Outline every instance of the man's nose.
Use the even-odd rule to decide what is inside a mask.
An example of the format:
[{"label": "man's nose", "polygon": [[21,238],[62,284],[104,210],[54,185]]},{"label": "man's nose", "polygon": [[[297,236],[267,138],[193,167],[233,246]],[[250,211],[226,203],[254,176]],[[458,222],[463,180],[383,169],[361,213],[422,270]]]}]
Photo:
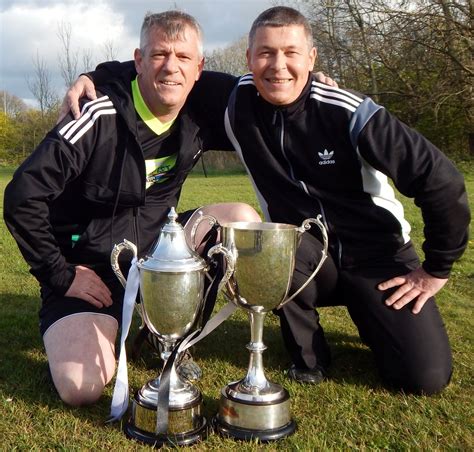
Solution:
[{"label": "man's nose", "polygon": [[170,73],[174,73],[178,71],[178,58],[172,53],[170,53],[166,58],[164,62],[163,69],[168,72]]},{"label": "man's nose", "polygon": [[277,71],[286,69],[286,57],[284,53],[282,52],[276,52],[272,60],[272,69],[273,69]]}]

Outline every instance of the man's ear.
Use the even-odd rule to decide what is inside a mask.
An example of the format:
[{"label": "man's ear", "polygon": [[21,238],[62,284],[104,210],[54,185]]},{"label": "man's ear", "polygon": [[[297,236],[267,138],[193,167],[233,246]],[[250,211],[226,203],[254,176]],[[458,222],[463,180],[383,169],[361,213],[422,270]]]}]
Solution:
[{"label": "man's ear", "polygon": [[250,50],[248,47],[246,50],[246,54],[247,66],[249,70],[250,71],[251,71],[251,67],[250,56],[251,58]]},{"label": "man's ear", "polygon": [[309,72],[312,72],[314,69],[315,64],[317,57],[317,49],[318,48],[314,47],[310,50],[309,57]]},{"label": "man's ear", "polygon": [[141,68],[143,57],[140,49],[136,48],[134,52],[135,69],[136,69],[137,74],[140,74],[141,72]]},{"label": "man's ear", "polygon": [[199,80],[200,77],[204,68],[205,60],[205,59],[203,56],[201,60],[198,64],[198,72],[195,79],[196,81]]}]

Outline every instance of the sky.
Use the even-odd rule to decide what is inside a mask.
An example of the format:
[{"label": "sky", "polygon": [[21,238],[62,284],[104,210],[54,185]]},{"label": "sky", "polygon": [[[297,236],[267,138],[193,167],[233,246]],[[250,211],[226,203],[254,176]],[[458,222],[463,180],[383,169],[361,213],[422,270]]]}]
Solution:
[{"label": "sky", "polygon": [[22,99],[29,105],[35,105],[27,80],[34,80],[34,60],[38,57],[43,61],[48,69],[52,86],[62,96],[65,91],[65,84],[60,74],[58,59],[61,54],[61,42],[58,36],[59,27],[63,24],[71,28],[71,50],[79,55],[78,71],[83,71],[82,56],[85,52],[91,54],[94,64],[106,60],[106,45],[111,43],[115,51],[116,60],[128,60],[132,58],[134,49],[138,46],[139,32],[144,15],[147,11],[156,12],[177,8],[194,16],[200,23],[204,31],[204,47],[206,52],[228,45],[248,33],[252,22],[258,14],[272,5],[272,0],[72,0],[0,0],[0,91],[4,90]]}]

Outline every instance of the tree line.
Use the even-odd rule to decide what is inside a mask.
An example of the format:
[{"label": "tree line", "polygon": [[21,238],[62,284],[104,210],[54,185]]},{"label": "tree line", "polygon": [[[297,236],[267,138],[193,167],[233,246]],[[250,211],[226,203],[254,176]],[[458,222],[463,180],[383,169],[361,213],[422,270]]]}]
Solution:
[{"label": "tree line", "polygon": [[[299,9],[310,19],[318,52],[316,70],[321,70],[335,79],[341,87],[350,88],[371,96],[409,125],[417,129],[453,158],[469,158],[474,155],[473,42],[473,16],[474,2],[469,0],[291,0],[285,3]],[[28,85],[39,106],[39,110],[28,109],[21,100],[5,92],[0,92],[0,163],[18,163],[33,150],[44,135],[56,122],[59,96],[51,88],[48,69],[38,53],[33,62],[34,74]],[[243,37],[227,47],[206,53],[206,69],[222,71],[237,75],[247,72],[245,56],[247,40]],[[61,24],[57,32],[63,49],[58,65],[67,87],[78,76],[79,54],[72,50],[72,31],[69,24]],[[221,169],[228,164],[235,166],[235,160],[227,153],[214,153],[206,159],[210,165]],[[83,52],[81,72],[92,67],[90,53]],[[112,42],[104,44],[106,59],[114,59],[114,47]]]}]

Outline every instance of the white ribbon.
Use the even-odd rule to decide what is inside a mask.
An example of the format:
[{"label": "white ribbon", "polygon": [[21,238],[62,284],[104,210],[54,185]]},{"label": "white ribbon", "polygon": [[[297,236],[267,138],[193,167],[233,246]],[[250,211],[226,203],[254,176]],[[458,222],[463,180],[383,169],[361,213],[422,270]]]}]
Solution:
[{"label": "white ribbon", "polygon": [[135,304],[139,286],[139,273],[137,265],[137,259],[134,257],[128,275],[124,297],[122,316],[122,328],[120,344],[120,352],[116,379],[108,422],[118,421],[127,410],[129,401],[129,391],[128,378],[127,361],[125,343],[130,328]]},{"label": "white ribbon", "polygon": [[180,353],[194,345],[209,334],[215,329],[235,311],[237,307],[234,303],[230,302],[223,306],[219,312],[208,321],[204,327],[200,332],[198,336],[196,336],[197,331],[189,335],[186,339],[182,341],[178,348],[178,352]]}]

